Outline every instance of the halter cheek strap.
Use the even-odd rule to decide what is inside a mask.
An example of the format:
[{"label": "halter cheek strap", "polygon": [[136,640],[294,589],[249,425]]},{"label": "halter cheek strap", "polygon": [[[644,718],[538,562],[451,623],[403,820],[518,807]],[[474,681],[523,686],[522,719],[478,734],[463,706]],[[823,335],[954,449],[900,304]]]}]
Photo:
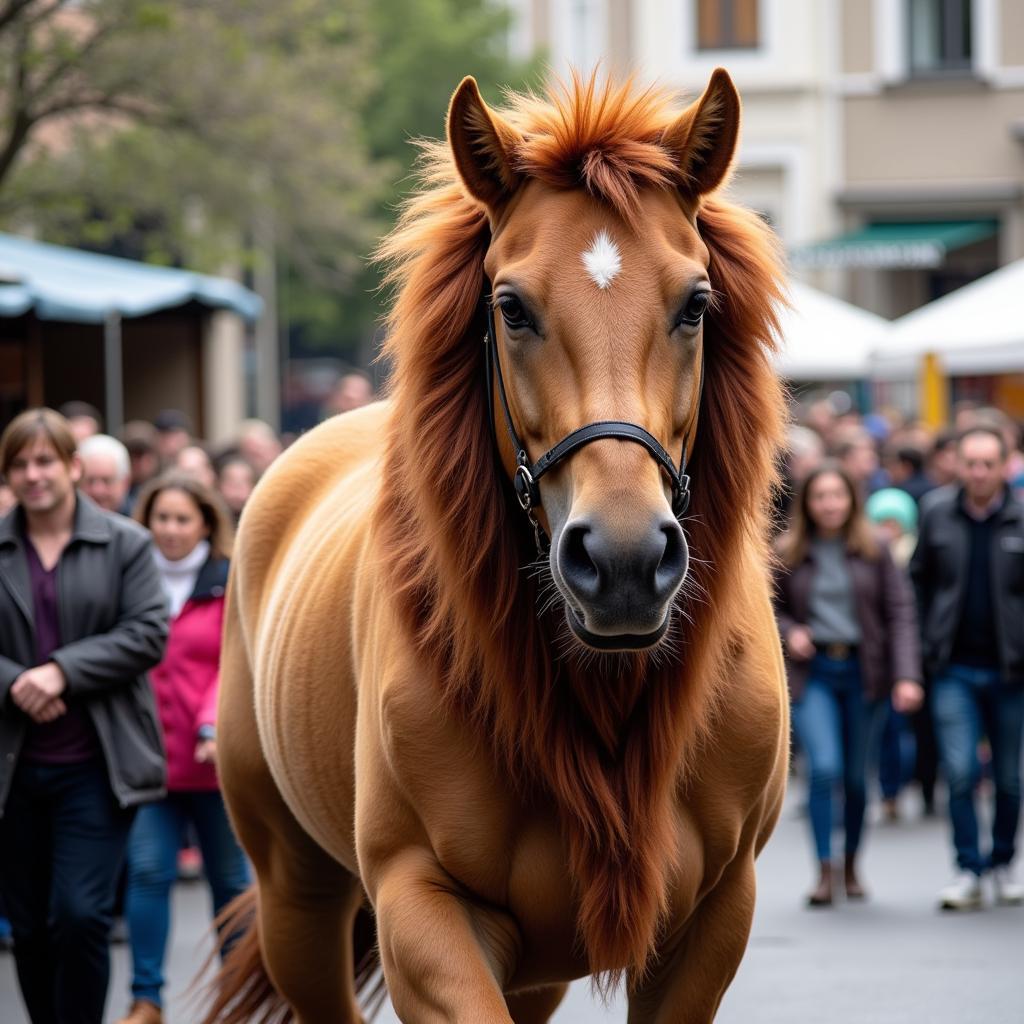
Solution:
[{"label": "halter cheek strap", "polygon": [[[487,402],[490,422],[494,424],[493,385],[496,376],[499,397],[508,434],[516,455],[516,470],[512,481],[519,505],[527,513],[534,528],[538,548],[543,549],[545,537],[535,514],[541,503],[539,480],[545,473],[583,447],[597,440],[610,439],[626,440],[642,445],[658,463],[668,476],[672,491],[672,509],[678,519],[685,514],[690,504],[690,479],[686,473],[687,449],[692,438],[693,426],[683,444],[678,471],[669,453],[652,434],[639,425],[623,421],[597,421],[573,431],[532,464],[525,444],[521,439],[513,423],[502,372],[495,325],[493,301],[485,295],[488,329],[484,339]],[[703,389],[704,363],[702,357],[698,393],[698,411]]]}]

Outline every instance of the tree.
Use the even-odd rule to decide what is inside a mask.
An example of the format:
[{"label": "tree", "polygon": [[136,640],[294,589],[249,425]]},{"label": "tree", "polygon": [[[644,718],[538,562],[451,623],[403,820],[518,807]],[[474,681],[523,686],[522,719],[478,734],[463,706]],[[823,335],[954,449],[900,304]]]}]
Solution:
[{"label": "tree", "polygon": [[0,224],[7,228],[29,227],[48,240],[117,251],[128,256],[215,271],[267,257],[265,239],[271,235],[281,283],[278,300],[296,351],[332,353],[363,364],[369,356],[383,301],[368,256],[394,220],[397,199],[410,185],[417,136],[440,136],[449,97],[464,74],[474,74],[491,101],[499,99],[502,84],[521,85],[530,71],[507,58],[508,14],[498,0],[0,0]]},{"label": "tree", "polygon": [[272,219],[276,244],[305,280],[339,288],[359,269],[356,257],[379,232],[375,204],[386,167],[376,165],[364,145],[357,112],[374,85],[365,8],[360,0],[183,0],[1,0],[0,5],[0,102],[0,218],[6,226],[29,225],[51,240],[133,248],[132,255],[214,269],[253,254],[248,244],[257,221]]},{"label": "tree", "polygon": [[[444,118],[452,92],[465,75],[474,74],[489,101],[499,101],[503,87],[520,87],[537,76],[537,65],[513,61],[508,54],[509,11],[494,0],[376,0],[366,12],[375,76],[361,103],[360,114],[369,155],[378,165],[392,168],[378,202],[377,219],[384,231],[393,224],[398,201],[413,185],[413,169],[418,152],[413,140],[444,135]],[[289,313],[294,349],[309,353],[328,350],[343,353],[353,362],[364,363],[372,353],[372,344],[386,298],[379,293],[379,274],[368,263],[372,245],[359,253],[364,269],[339,291],[329,292],[313,287],[298,274],[288,275]]]}]

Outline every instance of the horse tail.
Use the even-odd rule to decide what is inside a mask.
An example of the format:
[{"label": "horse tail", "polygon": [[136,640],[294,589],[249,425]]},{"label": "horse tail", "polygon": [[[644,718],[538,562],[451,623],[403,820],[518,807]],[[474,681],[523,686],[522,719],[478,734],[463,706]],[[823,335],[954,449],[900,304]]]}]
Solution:
[{"label": "horse tail", "polygon": [[218,944],[204,965],[200,975],[205,974],[215,957],[223,953],[222,964],[206,990],[213,992],[213,1002],[202,1018],[201,1024],[284,1024],[295,1019],[286,1001],[278,992],[268,974],[261,950],[257,920],[258,902],[257,886],[253,884],[224,908],[214,921],[219,937]]},{"label": "horse tail", "polygon": [[[221,966],[207,988],[213,995],[212,1003],[201,1020],[201,1024],[286,1024],[295,1020],[294,1014],[271,980],[263,958],[257,921],[258,893],[255,883],[230,903],[217,917],[214,923],[219,935],[218,944],[202,968],[200,976],[206,973],[215,957],[225,949]],[[353,958],[356,993],[369,1021],[376,1016],[386,996],[386,987],[381,967],[374,914],[365,904],[357,911],[353,931]]]}]

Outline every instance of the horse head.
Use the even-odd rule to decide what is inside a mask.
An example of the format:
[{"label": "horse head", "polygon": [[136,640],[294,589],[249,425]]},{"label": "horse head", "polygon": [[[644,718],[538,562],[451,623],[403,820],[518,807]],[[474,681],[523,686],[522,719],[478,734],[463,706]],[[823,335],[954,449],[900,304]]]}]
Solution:
[{"label": "horse head", "polygon": [[[703,95],[655,136],[640,139],[628,131],[629,110],[609,119],[620,132],[594,142],[592,127],[552,123],[549,132],[533,134],[487,107],[471,77],[464,80],[451,100],[447,138],[462,185],[485,211],[491,232],[484,262],[491,329],[487,344],[494,346],[492,419],[502,461],[526,512],[550,539],[547,561],[573,635],[587,647],[603,650],[639,650],[656,646],[665,637],[690,564],[684,515],[689,498],[686,468],[696,442],[704,375],[704,319],[716,302],[709,275],[710,254],[698,231],[701,200],[723,182],[733,158],[739,126],[739,100],[728,74],[718,69]],[[573,129],[589,137],[575,167],[565,168],[542,151],[553,139],[571,153]],[[589,101],[595,120],[607,114],[591,80]]]}]

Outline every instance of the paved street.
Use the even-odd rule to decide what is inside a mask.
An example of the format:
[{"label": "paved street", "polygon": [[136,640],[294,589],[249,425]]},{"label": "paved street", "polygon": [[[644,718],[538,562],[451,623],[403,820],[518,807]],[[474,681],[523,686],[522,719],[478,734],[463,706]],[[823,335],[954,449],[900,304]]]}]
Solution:
[{"label": "paved street", "polygon": [[[810,880],[809,849],[804,822],[796,816],[795,794],[759,866],[760,888],[757,917],[747,956],[718,1016],[718,1024],[820,1024],[1013,1024],[1024,1020],[1024,991],[1021,968],[1024,945],[1024,909],[994,908],[968,915],[943,915],[934,909],[934,893],[948,878],[946,824],[911,820],[897,826],[879,825],[871,829],[863,872],[874,896],[870,904],[810,912],[801,907],[801,897]],[[180,886],[176,903],[176,930],[171,962],[171,1024],[189,1024],[195,1019],[182,995],[200,961],[199,947],[206,922],[206,895],[202,886]],[[586,983],[576,985],[554,1019],[559,1024],[598,1024],[626,1020],[623,1000],[604,1008],[592,1000]],[[16,990],[11,957],[0,956],[0,1023],[27,1024]],[[113,1022],[127,1000],[128,958],[124,947],[117,949],[107,1020]],[[389,1010],[378,1017],[381,1024],[397,1024]]]}]

